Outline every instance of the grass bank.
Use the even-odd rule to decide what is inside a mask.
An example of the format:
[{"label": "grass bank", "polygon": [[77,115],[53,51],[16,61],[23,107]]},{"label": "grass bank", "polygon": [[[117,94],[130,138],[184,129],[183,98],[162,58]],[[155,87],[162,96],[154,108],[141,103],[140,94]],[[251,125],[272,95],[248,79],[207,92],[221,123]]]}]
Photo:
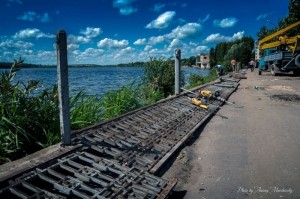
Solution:
[{"label": "grass bank", "polygon": [[[57,86],[53,86],[37,94],[34,91],[41,86],[40,82],[33,80],[27,82],[13,81],[24,61],[20,59],[14,62],[9,71],[2,71],[0,78],[0,146],[0,164],[23,157],[36,151],[60,142],[59,112]],[[175,78],[174,69],[174,61],[170,58],[166,60],[163,57],[159,58],[152,58],[144,66],[145,71],[140,84],[138,85],[131,83],[117,90],[108,92],[100,99],[96,96],[92,96],[86,97],[85,92],[81,91],[75,96],[70,98],[70,109],[71,129],[75,130],[109,119],[113,118],[125,113],[144,106],[150,105],[170,95],[173,95]],[[208,77],[203,77],[196,74],[191,75],[188,82],[189,88],[197,86],[215,79],[217,75],[212,71]],[[184,78],[182,73],[182,86],[184,86]]]}]

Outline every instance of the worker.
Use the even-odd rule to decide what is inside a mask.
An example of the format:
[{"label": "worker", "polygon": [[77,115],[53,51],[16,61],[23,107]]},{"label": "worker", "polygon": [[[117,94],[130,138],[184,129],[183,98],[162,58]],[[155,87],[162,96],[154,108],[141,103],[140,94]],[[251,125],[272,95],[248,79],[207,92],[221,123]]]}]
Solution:
[{"label": "worker", "polygon": [[252,58],[250,62],[249,63],[249,67],[251,70],[251,72],[253,72],[255,67],[256,67],[256,63],[253,58]]},{"label": "worker", "polygon": [[216,64],[216,71],[219,78],[223,75],[223,70],[224,70],[222,65],[218,64],[217,66]]},{"label": "worker", "polygon": [[232,72],[234,73],[237,72],[237,62],[235,58],[234,57],[231,61]]}]

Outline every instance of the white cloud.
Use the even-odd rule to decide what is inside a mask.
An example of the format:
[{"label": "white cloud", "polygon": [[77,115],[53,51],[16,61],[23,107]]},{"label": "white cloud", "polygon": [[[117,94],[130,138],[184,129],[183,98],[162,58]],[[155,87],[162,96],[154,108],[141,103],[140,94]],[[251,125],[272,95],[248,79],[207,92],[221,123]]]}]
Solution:
[{"label": "white cloud", "polygon": [[170,44],[169,48],[179,48],[183,46],[183,43],[178,39],[173,39],[171,43]]},{"label": "white cloud", "polygon": [[170,24],[171,23],[173,18],[176,14],[176,12],[174,11],[168,11],[164,13],[158,16],[159,17],[148,24],[147,23],[146,28],[151,29],[160,29],[167,28]]},{"label": "white cloud", "polygon": [[207,43],[212,43],[225,42],[234,41],[240,39],[244,36],[244,31],[241,31],[236,33],[232,36],[231,37],[222,35],[219,33],[209,35],[204,41]]},{"label": "white cloud", "polygon": [[89,48],[85,50],[82,54],[82,56],[84,56],[88,58],[89,57],[99,57],[103,55],[104,54],[104,50],[100,49]]},{"label": "white cloud", "polygon": [[156,37],[150,37],[149,40],[149,44],[153,45],[164,42],[165,41],[165,37],[163,36],[158,36]]},{"label": "white cloud", "polygon": [[242,32],[238,32],[233,35],[231,39],[231,41],[242,39],[244,36],[244,31],[240,31]]},{"label": "white cloud", "polygon": [[102,33],[104,32],[99,28],[88,27],[84,30],[80,30],[80,33],[84,35],[85,37],[90,38],[95,38],[97,37]]},{"label": "white cloud", "polygon": [[68,50],[73,51],[79,48],[79,45],[77,44],[68,44],[68,48],[67,46]]},{"label": "white cloud", "polygon": [[[119,58],[125,55],[125,57],[132,56],[132,52],[135,50],[131,47],[127,47],[123,49],[120,49],[122,50],[116,52],[116,54],[114,54],[114,57]],[[134,58],[133,56],[132,58]]]},{"label": "white cloud", "polygon": [[147,51],[145,52],[152,50],[154,48],[150,45],[146,45],[144,49],[144,51]]},{"label": "white cloud", "polygon": [[117,41],[119,40],[114,40],[107,38],[106,38],[102,40],[97,43],[97,46],[101,48],[109,48],[107,49],[114,48],[124,48],[128,46],[129,42],[127,40],[123,40]]},{"label": "white cloud", "polygon": [[35,28],[31,29],[27,28],[29,29],[25,29],[18,32],[13,36],[13,38],[18,39],[35,38],[54,38],[55,36],[56,35],[46,34],[42,32],[38,29]]},{"label": "white cloud", "polygon": [[147,38],[142,38],[144,39],[139,39],[134,42],[135,45],[145,45],[147,40],[145,39]]},{"label": "white cloud", "polygon": [[27,11],[29,12],[24,12],[22,16],[17,17],[17,19],[25,21],[32,21],[30,22],[36,21],[43,22],[41,23],[46,23],[50,21],[51,20],[48,13],[39,14],[33,11]]},{"label": "white cloud", "polygon": [[213,21],[213,24],[218,27],[225,28],[232,27],[236,24],[238,20],[236,18],[232,17],[228,18],[227,18],[220,20],[217,19]]},{"label": "white cloud", "polygon": [[0,43],[0,48],[5,49],[28,49],[34,46],[34,44],[30,42],[19,41],[7,40],[5,41]]},{"label": "white cloud", "polygon": [[71,44],[82,44],[89,43],[91,41],[90,38],[89,38],[82,36],[69,35],[68,38],[68,43]]},{"label": "white cloud", "polygon": [[188,23],[183,26],[179,26],[173,30],[172,31],[167,37],[174,38],[184,39],[188,38],[193,39],[199,37],[201,33],[202,27],[200,24],[196,23]]}]

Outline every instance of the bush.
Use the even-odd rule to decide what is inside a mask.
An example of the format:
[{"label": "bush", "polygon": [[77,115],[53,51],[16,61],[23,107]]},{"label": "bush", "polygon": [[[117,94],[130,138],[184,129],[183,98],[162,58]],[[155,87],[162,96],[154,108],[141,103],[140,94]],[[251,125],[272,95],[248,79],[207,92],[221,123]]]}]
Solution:
[{"label": "bush", "polygon": [[[144,70],[144,73],[142,81],[144,85],[148,85],[150,87],[154,90],[164,94],[164,97],[175,94],[174,93],[174,89],[175,90],[174,86],[175,78],[174,62],[175,61],[170,58],[165,61],[163,56],[159,58],[150,58],[150,61],[146,63]],[[181,81],[183,87],[184,84],[184,76],[182,72],[181,77]]]},{"label": "bush", "polygon": [[210,71],[208,76],[203,76],[196,74],[192,74],[189,76],[188,83],[188,88],[191,88],[199,86],[206,83],[210,82],[214,80],[218,77],[216,72],[213,67]]},{"label": "bush", "polygon": [[71,98],[70,102],[70,106],[71,112],[70,111],[71,129],[74,130],[79,129],[96,123],[101,121],[102,119],[102,105],[100,101],[97,97],[98,96],[89,96],[87,97],[85,92],[84,91],[80,91],[77,95]]},{"label": "bush", "polygon": [[[36,151],[60,142],[59,106],[58,99],[58,93],[57,86],[53,86],[38,93],[34,91],[41,86],[39,81],[28,81],[27,84],[20,82],[13,83],[13,80],[19,70],[23,60],[20,59],[15,61],[10,70],[11,71],[2,71],[0,78],[0,127],[0,164],[23,157]],[[102,117],[101,112],[101,108],[99,100],[95,97],[88,97],[84,96],[84,92],[80,92],[74,97],[70,98],[71,112],[71,125],[72,129],[82,128],[100,121]]]},{"label": "bush", "polygon": [[[0,124],[1,133],[0,137],[1,147],[0,152],[1,160],[4,161],[20,158],[25,154],[29,154],[38,150],[47,145],[48,146],[56,143],[60,136],[59,119],[58,115],[59,111],[58,106],[57,87],[53,86],[51,89],[47,89],[38,94],[34,93],[35,90],[41,86],[39,81],[28,81],[27,84],[20,82],[13,83],[13,80],[16,75],[18,70],[20,70],[20,66],[24,61],[20,59],[14,61],[10,71],[2,71],[0,79],[1,84],[0,87],[0,108],[1,110],[0,115],[1,119]],[[49,132],[51,132],[51,136],[49,136]]]},{"label": "bush", "polygon": [[125,113],[133,110],[140,107],[141,106],[140,102],[138,98],[139,93],[137,88],[135,87],[133,83],[132,83],[118,90],[109,92],[104,95],[100,102],[103,108],[103,119],[110,119]]}]

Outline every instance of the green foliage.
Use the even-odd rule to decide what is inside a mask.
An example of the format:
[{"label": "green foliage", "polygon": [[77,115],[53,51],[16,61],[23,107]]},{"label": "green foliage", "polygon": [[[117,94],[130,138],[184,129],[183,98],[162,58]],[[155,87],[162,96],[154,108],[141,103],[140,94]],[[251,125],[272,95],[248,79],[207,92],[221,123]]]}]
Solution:
[{"label": "green foliage", "polygon": [[181,65],[184,66],[190,66],[195,65],[196,61],[196,56],[192,56],[189,58],[185,58],[181,60]]},{"label": "green foliage", "polygon": [[97,97],[98,96],[89,96],[87,97],[85,92],[81,90],[78,94],[71,98],[70,103],[70,107],[71,111],[70,115],[71,125],[71,129],[74,130],[86,127],[87,126],[94,124],[101,121],[102,119],[102,107],[101,103]]},{"label": "green foliage", "polygon": [[103,108],[103,118],[106,119],[110,119],[130,111],[140,107],[141,106],[138,98],[139,92],[138,94],[138,89],[136,89],[133,83],[115,91],[111,91],[105,94],[103,98],[100,102]]},{"label": "green foliage", "polygon": [[[3,71],[0,78],[1,85],[0,88],[0,110],[1,108],[0,117],[0,125],[1,133],[0,138],[1,145],[0,154],[1,160],[5,161],[22,157],[24,154],[28,154],[40,149],[42,145],[49,145],[54,144],[47,137],[45,133],[50,131],[59,134],[59,120],[57,116],[58,114],[57,87],[53,87],[52,89],[47,89],[39,94],[34,93],[36,89],[40,87],[40,83],[37,81],[29,81],[25,84],[21,82],[13,82],[15,76],[18,70],[20,70],[20,65],[24,62],[21,58],[18,60],[14,60],[14,63],[9,71]],[[51,138],[51,140],[55,140],[55,138]]]},{"label": "green foliage", "polygon": [[[0,152],[0,164],[20,158],[48,146],[58,143],[60,139],[59,113],[58,100],[58,96],[57,85],[37,93],[35,89],[40,88],[40,82],[32,80],[26,83],[13,81],[23,61],[24,60],[20,59],[15,61],[10,70],[10,71],[2,71],[0,78]],[[81,92],[70,100],[72,108],[71,115],[71,124],[73,129],[81,128],[99,121],[101,117],[100,111],[101,109],[99,103],[95,97],[83,97],[85,93]]]},{"label": "green foliage", "polygon": [[[143,84],[150,86],[153,90],[158,91],[164,94],[164,97],[175,94],[174,93],[175,72],[174,67],[174,62],[175,61],[170,58],[165,61],[163,57],[158,58],[150,58],[150,61],[146,63],[145,67],[144,67]],[[183,73],[179,76],[181,76],[181,82],[183,86],[184,84],[184,78]]]},{"label": "green foliage", "polygon": [[[283,19],[279,21],[278,25],[279,29],[281,29],[298,21],[300,21],[300,14],[299,9],[300,11],[300,5],[299,0],[290,0],[288,7],[289,11],[288,16]],[[285,33],[288,36],[295,36],[300,34],[300,26],[297,27],[290,30]]]},{"label": "green foliage", "polygon": [[141,85],[140,88],[140,102],[142,106],[145,106],[153,104],[160,100],[164,98],[164,93],[161,92],[163,91],[157,90],[156,90],[152,87],[149,85]]},{"label": "green foliage", "polygon": [[201,85],[212,81],[216,79],[217,79],[218,75],[217,76],[216,70],[212,69],[211,69],[208,76],[203,76],[196,74],[192,74],[189,76],[188,83],[188,88],[191,88],[196,87]]},{"label": "green foliage", "polygon": [[210,65],[212,66],[216,66],[217,64],[217,62],[215,50],[214,48],[211,48],[209,52],[210,60]]},{"label": "green foliage", "polygon": [[[259,40],[279,30],[280,29],[282,29],[298,21],[300,21],[300,14],[299,9],[300,11],[300,5],[299,0],[290,0],[288,7],[289,11],[288,15],[283,19],[281,19],[278,23],[277,27],[274,27],[270,29],[267,29],[266,26],[262,26],[258,33],[257,34],[258,40]],[[299,35],[300,31],[300,26],[298,26],[284,33],[286,35],[291,37],[294,36]],[[275,41],[277,39],[275,38],[271,41]]]},{"label": "green foliage", "polygon": [[211,62],[211,66],[215,66],[215,65],[219,64],[223,65],[225,74],[226,73],[230,71],[231,71],[230,61],[234,58],[243,66],[243,65],[247,65],[252,56],[253,52],[254,44],[254,40],[250,37],[243,37],[242,39],[232,42],[222,42],[216,45],[216,49],[211,48],[213,49],[210,50]]}]

